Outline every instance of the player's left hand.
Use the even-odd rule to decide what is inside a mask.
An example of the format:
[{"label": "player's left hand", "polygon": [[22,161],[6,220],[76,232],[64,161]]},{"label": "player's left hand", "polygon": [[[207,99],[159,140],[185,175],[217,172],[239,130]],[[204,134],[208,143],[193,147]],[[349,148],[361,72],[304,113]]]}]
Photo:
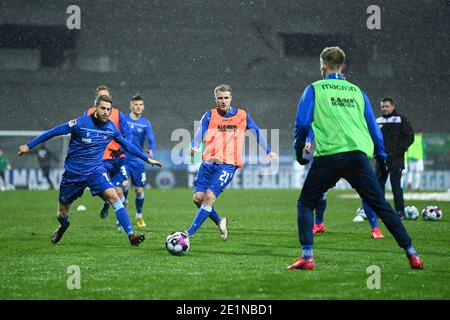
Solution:
[{"label": "player's left hand", "polygon": [[21,145],[19,146],[19,150],[18,155],[20,156],[29,152],[30,151],[29,147],[25,144],[26,145]]},{"label": "player's left hand", "polygon": [[150,149],[149,148],[147,152],[150,158],[153,158],[153,151]]},{"label": "player's left hand", "polygon": [[311,143],[307,142],[305,145],[304,149],[307,154],[310,154],[311,150]]},{"label": "player's left hand", "polygon": [[150,158],[146,161],[153,166],[163,167],[162,166],[162,164],[158,161]]},{"label": "player's left hand", "polygon": [[268,155],[268,157],[270,161],[273,161],[277,160],[277,154],[273,152],[270,152]]},{"label": "player's left hand", "polygon": [[191,156],[194,156],[197,152],[197,148],[193,147],[191,147],[189,152]]}]

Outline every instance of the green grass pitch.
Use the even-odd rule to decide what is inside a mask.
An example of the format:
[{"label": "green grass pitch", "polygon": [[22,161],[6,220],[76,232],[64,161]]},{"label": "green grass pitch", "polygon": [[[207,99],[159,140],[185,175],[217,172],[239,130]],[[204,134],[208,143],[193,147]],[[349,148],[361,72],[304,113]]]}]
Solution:
[{"label": "green grass pitch", "polygon": [[[220,215],[228,216],[230,237],[224,242],[211,220],[207,220],[191,240],[190,252],[186,256],[178,257],[168,254],[164,246],[165,237],[172,231],[182,231],[190,225],[196,210],[191,200],[193,192],[189,189],[147,190],[143,215],[149,227],[135,230],[145,232],[147,239],[139,248],[131,247],[125,235],[115,229],[115,216],[112,209],[106,221],[99,218],[101,201],[87,193],[75,202],[71,214],[71,225],[59,244],[51,245],[50,236],[56,226],[57,191],[17,191],[0,193],[0,299],[215,299],[283,300],[298,299],[450,299],[450,203],[435,201],[406,201],[406,205],[416,205],[420,210],[427,205],[439,205],[445,214],[440,222],[408,221],[404,223],[425,263],[425,270],[411,270],[404,254],[380,221],[380,226],[387,239],[371,240],[368,222],[352,222],[359,200],[340,199],[340,195],[353,192],[333,191],[329,193],[325,221],[328,231],[315,237],[316,270],[312,271],[286,270],[286,266],[294,262],[300,251],[297,236],[296,213],[297,190],[228,190],[217,200],[216,207]],[[380,289],[368,289],[367,282],[370,275],[366,269],[372,265],[378,266],[381,271]],[[68,289],[67,283],[72,274],[67,272],[68,266],[79,265],[81,289]],[[130,216],[134,219],[134,195],[130,194]],[[78,212],[75,208],[81,203],[89,210]]]}]

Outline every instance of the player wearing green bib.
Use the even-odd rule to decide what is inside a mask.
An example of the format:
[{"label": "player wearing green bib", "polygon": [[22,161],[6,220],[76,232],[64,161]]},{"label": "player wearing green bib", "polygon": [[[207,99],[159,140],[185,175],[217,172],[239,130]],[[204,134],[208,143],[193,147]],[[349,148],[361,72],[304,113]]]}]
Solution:
[{"label": "player wearing green bib", "polygon": [[378,215],[394,237],[400,247],[404,249],[409,260],[412,269],[422,269],[424,264],[412,245],[411,240],[398,215],[386,201],[368,159],[374,155],[380,161],[385,161],[387,156],[385,151],[381,132],[376,123],[371,104],[368,98],[360,88],[344,79],[342,72],[344,67],[345,53],[338,47],[324,48],[320,56],[321,68],[324,79],[316,82],[306,88],[299,103],[297,111],[294,147],[296,151],[298,162],[303,165],[309,162],[301,156],[311,126],[315,134],[316,148],[314,155],[314,161],[309,171],[297,203],[297,212],[298,234],[302,247],[301,256],[294,264],[290,265],[287,269],[314,269],[315,263],[313,256],[313,232],[314,218],[312,210],[317,202],[323,194],[337,183],[340,178],[346,179],[359,195]]}]

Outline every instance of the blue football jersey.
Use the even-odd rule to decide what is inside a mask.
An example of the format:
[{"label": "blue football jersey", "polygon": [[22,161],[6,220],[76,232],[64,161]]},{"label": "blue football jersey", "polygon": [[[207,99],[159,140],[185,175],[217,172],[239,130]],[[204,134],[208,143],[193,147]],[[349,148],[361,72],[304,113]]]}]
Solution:
[{"label": "blue football jersey", "polygon": [[82,116],[67,124],[70,128],[71,137],[65,163],[65,168],[66,170],[80,174],[89,174],[95,171],[100,167],[103,166],[103,153],[106,147],[112,139],[116,138],[120,134],[118,130],[111,121],[101,126],[96,126],[90,116]]},{"label": "blue football jersey", "polygon": [[[155,141],[152,128],[151,122],[146,118],[142,116],[136,120],[132,119],[131,114],[127,114],[123,116],[128,128],[128,132],[126,138],[127,141],[130,142],[139,149],[143,151],[145,142],[147,140],[149,145],[149,149],[153,151],[155,150]],[[129,157],[128,161],[136,161],[141,162],[140,159],[130,155],[129,153],[126,153],[127,157]]]},{"label": "blue football jersey", "polygon": [[88,175],[98,170],[103,166],[103,153],[109,142],[113,139],[123,146],[126,152],[143,160],[147,160],[148,156],[131,144],[126,141],[112,122],[108,120],[105,124],[95,124],[91,116],[87,115],[82,116],[45,132],[27,143],[30,149],[39,144],[55,136],[70,133],[71,137],[64,166],[67,171],[82,175]]}]

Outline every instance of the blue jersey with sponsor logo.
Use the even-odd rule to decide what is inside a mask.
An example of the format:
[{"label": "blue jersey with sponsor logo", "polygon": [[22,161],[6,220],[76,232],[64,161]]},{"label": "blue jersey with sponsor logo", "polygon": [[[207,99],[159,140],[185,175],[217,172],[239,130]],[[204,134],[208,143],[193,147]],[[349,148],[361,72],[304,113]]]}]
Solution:
[{"label": "blue jersey with sponsor logo", "polygon": [[[145,142],[147,140],[149,146],[148,149],[154,151],[156,147],[151,122],[146,118],[142,116],[136,120],[132,118],[131,113],[124,115],[124,119],[127,125],[128,129],[126,139],[139,149],[143,151]],[[127,152],[127,161],[136,162],[142,162],[140,159],[133,156],[130,156]]]},{"label": "blue jersey with sponsor logo", "polygon": [[148,160],[148,156],[127,142],[121,135],[119,131],[112,122],[108,120],[105,124],[95,124],[92,116],[85,115],[65,123],[45,132],[26,144],[30,149],[38,144],[58,135],[71,133],[71,137],[67,154],[64,166],[66,170],[77,174],[86,175],[93,173],[103,166],[102,156],[104,151],[109,142],[113,139],[124,147],[127,152],[144,160]]}]

